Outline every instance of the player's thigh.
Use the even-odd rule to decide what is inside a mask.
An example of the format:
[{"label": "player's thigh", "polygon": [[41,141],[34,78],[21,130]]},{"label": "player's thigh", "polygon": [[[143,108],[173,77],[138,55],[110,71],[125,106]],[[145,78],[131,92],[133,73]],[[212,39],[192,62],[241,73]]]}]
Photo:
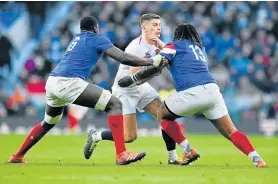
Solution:
[{"label": "player's thigh", "polygon": [[105,110],[106,107],[112,96],[110,92],[96,85],[92,84],[88,84],[84,91],[81,93],[73,103],[73,104],[80,105],[85,107],[94,108],[97,110]]},{"label": "player's thigh", "polygon": [[50,76],[48,79],[45,87],[46,91],[46,105],[45,112],[44,121],[50,124],[56,124],[60,122],[60,120],[62,117],[64,109],[64,107],[67,103],[68,102],[62,99],[61,99],[55,95],[58,87],[54,87],[57,86],[57,82],[59,81],[59,78],[53,77]]},{"label": "player's thigh", "polygon": [[164,120],[167,120],[172,121],[176,119],[182,117],[180,116],[179,116],[172,112],[171,109],[169,109],[165,103],[164,101],[158,108],[157,115],[157,120],[160,122]]},{"label": "player's thigh", "polygon": [[145,111],[150,113],[151,114],[157,119],[158,119],[158,111],[161,106],[163,106],[163,103],[159,97],[157,97],[157,98],[153,100],[148,104],[144,107],[144,109]]},{"label": "player's thigh", "polygon": [[56,77],[50,76],[47,80],[45,88],[46,90],[46,102],[47,104],[46,111],[51,111],[52,113],[52,110],[47,110],[51,107],[62,107],[68,104],[68,101],[64,99],[63,99],[56,95],[60,95],[59,91],[63,91],[64,93],[64,87],[61,87],[65,85],[58,85],[58,83],[61,79],[60,77]]},{"label": "player's thigh", "polygon": [[208,100],[208,108],[203,111],[202,112],[207,119],[211,120],[215,120],[220,118],[228,114],[228,111],[223,97],[221,93],[220,92],[219,87],[215,84],[209,84],[207,88],[208,92],[204,94],[206,99]]},{"label": "player's thigh", "polygon": [[159,95],[155,89],[148,83],[145,83],[140,86],[140,97],[137,106],[137,108],[139,112],[144,112],[146,109],[150,110],[148,112],[152,113],[156,118],[156,112],[154,112],[157,108],[157,103],[159,103],[158,99],[156,102],[155,100],[159,98]]},{"label": "player's thigh", "polygon": [[125,114],[127,115],[123,115],[124,130],[124,134],[125,140],[130,141],[135,140],[137,137],[137,123],[136,114]]},{"label": "player's thigh", "polygon": [[50,106],[47,104],[46,106],[45,113],[50,116],[54,117],[58,115],[61,115],[62,114],[64,110],[64,106],[58,107],[54,107]]},{"label": "player's thigh", "polygon": [[47,104],[46,106],[45,113],[44,121],[48,123],[49,124],[55,124],[59,123],[63,115],[64,107],[65,106],[57,107],[53,107]]},{"label": "player's thigh", "polygon": [[182,91],[180,92],[176,92],[170,95],[165,101],[165,103],[169,110],[174,114],[178,116],[191,116],[196,113],[201,111],[208,105],[204,97],[203,99],[201,92],[197,92],[199,91],[194,89],[193,90],[189,89],[189,90]]},{"label": "player's thigh", "polygon": [[222,135],[229,139],[232,134],[237,130],[230,117],[224,100],[222,95],[220,92],[219,87],[215,84],[209,84],[206,86],[209,92],[208,94],[207,92],[207,99],[209,100],[209,104],[208,109],[204,110],[203,113],[207,119],[209,119]]},{"label": "player's thigh", "polygon": [[114,89],[112,94],[120,100],[122,104],[122,114],[125,115],[129,115],[136,114],[136,107],[138,103],[140,97],[138,92],[137,91],[129,90],[117,90],[116,92]]}]

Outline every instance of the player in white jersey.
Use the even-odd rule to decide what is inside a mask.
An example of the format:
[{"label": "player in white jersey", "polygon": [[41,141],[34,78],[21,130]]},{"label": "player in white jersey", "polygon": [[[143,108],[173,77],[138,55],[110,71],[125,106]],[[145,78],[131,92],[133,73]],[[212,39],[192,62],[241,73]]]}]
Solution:
[{"label": "player in white jersey", "polygon": [[[122,88],[118,86],[118,81],[122,78],[126,76],[131,75],[142,67],[131,67],[126,65],[120,64],[112,89],[112,94],[121,100],[123,107],[124,133],[125,142],[133,142],[137,137],[137,130],[136,109],[140,112],[146,111],[153,115],[157,119],[157,110],[162,103],[157,92],[149,83],[145,83],[139,86],[135,85],[127,88]],[[148,13],[141,16],[140,21],[142,34],[137,38],[130,43],[125,50],[125,52],[135,55],[139,57],[150,58],[158,54],[165,44],[159,39],[161,30],[161,25],[160,16],[152,13]],[[102,140],[113,140],[112,135],[110,130],[106,130],[101,132],[96,132],[95,130],[91,130],[88,136],[87,144],[85,144],[84,151],[85,158],[89,159],[96,145],[96,143]],[[162,129],[162,134],[167,148],[169,157],[167,162],[170,164],[182,164],[177,160],[176,145],[174,140]],[[178,122],[172,122],[173,126],[174,126],[178,129],[180,128]]]}]

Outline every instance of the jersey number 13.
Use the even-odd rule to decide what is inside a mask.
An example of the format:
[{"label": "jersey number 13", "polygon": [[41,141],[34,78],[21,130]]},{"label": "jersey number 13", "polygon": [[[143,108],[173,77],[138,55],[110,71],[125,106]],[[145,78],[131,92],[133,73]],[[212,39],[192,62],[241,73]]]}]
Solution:
[{"label": "jersey number 13", "polygon": [[196,60],[203,60],[201,61],[206,62],[206,59],[202,51],[199,46],[195,45],[189,45],[189,48],[191,48],[195,56]]}]

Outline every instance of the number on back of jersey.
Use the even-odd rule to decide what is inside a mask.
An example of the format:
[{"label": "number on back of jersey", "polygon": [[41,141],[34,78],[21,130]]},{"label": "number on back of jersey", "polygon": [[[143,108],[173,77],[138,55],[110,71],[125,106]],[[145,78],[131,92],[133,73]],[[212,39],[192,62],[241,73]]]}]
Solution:
[{"label": "number on back of jersey", "polygon": [[66,51],[68,52],[73,50],[73,49],[76,45],[80,39],[80,37],[76,37],[70,44],[67,49]]},{"label": "number on back of jersey", "polygon": [[203,53],[199,46],[195,45],[189,45],[189,48],[191,48],[195,56],[196,60],[200,60],[204,62],[206,62],[206,58]]}]

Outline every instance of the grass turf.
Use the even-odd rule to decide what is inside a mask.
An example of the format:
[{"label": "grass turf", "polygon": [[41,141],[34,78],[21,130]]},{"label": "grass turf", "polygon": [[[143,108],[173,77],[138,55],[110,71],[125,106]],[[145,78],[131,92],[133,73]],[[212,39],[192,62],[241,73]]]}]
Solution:
[{"label": "grass turf", "polygon": [[[268,164],[269,168],[263,169],[258,169],[254,167],[248,157],[239,152],[232,144],[219,135],[188,135],[190,143],[201,153],[201,158],[189,166],[184,167],[167,165],[167,153],[162,138],[158,137],[139,137],[134,143],[126,145],[133,151],[146,151],[147,155],[145,159],[140,162],[126,166],[115,166],[114,146],[112,142],[100,142],[90,160],[85,160],[83,156],[83,146],[87,136],[47,136],[26,155],[27,164],[7,164],[7,161],[11,154],[16,151],[26,136],[12,135],[0,135],[1,148],[0,155],[0,184],[16,184],[20,183],[25,184],[69,184],[116,183],[124,184],[129,183],[135,184],[140,183],[178,183],[185,182],[193,184],[199,183],[212,184],[237,184],[250,183],[254,184],[261,183],[265,184],[270,183],[278,183],[278,137],[270,139],[266,139],[260,136],[249,136],[252,142],[259,153],[265,160]],[[177,149],[180,156],[182,152],[179,147]]]}]

